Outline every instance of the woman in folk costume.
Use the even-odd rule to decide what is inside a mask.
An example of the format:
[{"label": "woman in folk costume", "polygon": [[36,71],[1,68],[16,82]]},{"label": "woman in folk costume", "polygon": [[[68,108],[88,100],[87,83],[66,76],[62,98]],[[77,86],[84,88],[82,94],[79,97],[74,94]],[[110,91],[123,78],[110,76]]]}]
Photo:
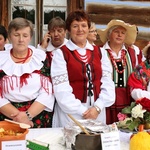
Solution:
[{"label": "woman in folk costume", "polygon": [[[144,47],[143,52],[144,55],[146,59],[143,63],[142,61],[138,66],[137,65],[134,71],[130,76],[128,80],[128,85],[130,88],[131,95],[134,100],[138,100],[143,99],[142,102],[146,101],[145,102],[145,105],[147,100],[150,100],[150,44],[148,44],[148,45]],[[150,109],[150,106],[149,107]]]},{"label": "woman in folk costume", "polygon": [[23,18],[16,18],[11,21],[8,27],[8,33],[9,39],[12,44],[11,48],[1,52],[0,53],[0,109],[1,114],[0,115],[0,120],[4,120],[4,118],[8,118],[19,122],[28,124],[34,127],[51,127],[52,117],[52,113],[54,102],[54,97],[52,93],[52,85],[50,81],[50,69],[45,52],[39,50],[32,46],[28,46],[32,38],[33,32],[33,26],[31,22]]},{"label": "woman in folk costume", "polygon": [[83,10],[76,10],[78,11],[71,12],[68,16],[66,22],[66,27],[69,33],[70,37],[69,41],[63,46],[55,51],[54,50],[51,66],[51,74],[54,91],[54,95],[56,96],[56,103],[54,111],[53,122],[53,127],[63,127],[68,124],[71,120],[67,114],[71,114],[74,118],[79,119],[96,119],[102,121],[104,124],[106,121],[105,108],[113,104],[115,99],[115,89],[114,84],[111,77],[112,70],[110,67],[110,63],[107,57],[107,53],[102,49],[103,56],[101,58],[100,50],[99,48],[90,44],[87,39],[87,34],[88,36],[90,26],[90,22],[88,14]]},{"label": "woman in folk costume", "polygon": [[112,77],[115,84],[116,95],[116,99],[114,104],[106,109],[107,118],[107,124],[110,124],[114,122],[118,121],[117,116],[118,113],[126,106],[130,104],[131,100],[128,93],[128,89],[126,85],[129,76],[132,72],[134,68],[138,63],[138,57],[135,50],[130,47],[128,48],[124,45],[131,45],[135,42],[137,33],[137,29],[135,25],[131,25],[121,20],[111,20],[108,24],[106,29],[102,30],[99,30],[100,40],[104,43],[103,47],[107,53],[109,60],[110,60],[113,71]]}]

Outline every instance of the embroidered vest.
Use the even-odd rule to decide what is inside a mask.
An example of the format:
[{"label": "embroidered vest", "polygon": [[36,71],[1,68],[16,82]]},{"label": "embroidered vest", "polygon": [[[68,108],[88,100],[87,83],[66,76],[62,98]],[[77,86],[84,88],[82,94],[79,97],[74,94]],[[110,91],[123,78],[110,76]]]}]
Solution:
[{"label": "embroidered vest", "polygon": [[[78,98],[81,102],[85,103],[88,95],[89,85],[87,89],[88,82],[89,83],[87,75],[87,65],[83,62],[75,55],[74,51],[70,51],[65,45],[61,47],[62,52],[67,63],[67,67],[69,80],[70,84],[73,89],[73,93],[77,99]],[[88,63],[88,64],[90,67],[91,79],[92,85],[92,89],[94,96],[94,100],[96,100],[98,98],[100,91],[102,71],[101,64],[101,54],[99,48],[96,46],[94,46],[94,50],[89,52],[91,57]]]}]

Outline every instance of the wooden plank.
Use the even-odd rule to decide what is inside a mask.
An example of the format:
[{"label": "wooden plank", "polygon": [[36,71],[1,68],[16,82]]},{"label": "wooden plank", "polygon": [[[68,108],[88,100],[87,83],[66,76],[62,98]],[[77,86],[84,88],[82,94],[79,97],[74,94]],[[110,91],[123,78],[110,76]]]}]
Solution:
[{"label": "wooden plank", "polygon": [[87,10],[92,20],[93,21],[98,24],[106,24],[112,19],[120,19],[125,21],[126,22],[130,22],[131,24],[135,24],[145,26],[150,26],[150,8],[145,6],[144,7],[140,6],[136,7],[136,6],[116,5],[109,4],[97,3],[88,3],[86,9]]},{"label": "wooden plank", "polygon": [[111,14],[113,15],[107,14],[90,14],[88,15],[92,18],[90,19],[97,24],[103,25],[107,24],[110,20],[114,19],[118,19],[123,20],[126,22],[129,22],[131,24],[136,24],[138,26],[150,27],[150,15],[148,16],[143,16],[145,17],[138,15],[137,15],[133,17],[133,15],[131,14],[126,14],[126,17],[125,14],[121,14],[121,13],[119,14]]},{"label": "wooden plank", "polygon": [[8,0],[1,0],[0,5],[0,24],[4,25],[7,29],[8,25]]},{"label": "wooden plank", "polygon": [[[138,28],[138,26],[140,26],[148,28],[150,27],[150,8],[147,6],[135,6],[119,5],[99,3],[87,3],[86,9],[92,21],[100,25],[104,25],[108,24],[109,21],[113,19],[118,19],[126,21],[124,22],[128,22],[131,24],[136,24]],[[139,31],[139,35],[138,33],[137,38],[136,42],[141,49],[145,46],[143,45],[147,43],[150,41],[150,30],[147,30],[147,32],[143,31]],[[101,41],[97,39],[96,43],[100,43],[101,45]]]}]

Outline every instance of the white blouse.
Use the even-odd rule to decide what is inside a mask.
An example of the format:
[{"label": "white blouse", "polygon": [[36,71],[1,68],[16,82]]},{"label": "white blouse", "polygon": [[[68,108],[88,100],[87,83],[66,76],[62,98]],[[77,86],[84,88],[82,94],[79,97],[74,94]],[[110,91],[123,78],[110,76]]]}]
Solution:
[{"label": "white blouse", "polygon": [[[77,119],[83,119],[82,116],[85,111],[90,107],[94,106],[94,105],[98,106],[101,110],[101,112],[97,119],[105,123],[106,123],[106,120],[105,107],[109,107],[111,105],[115,102],[115,87],[111,77],[112,70],[111,67],[110,62],[108,59],[107,54],[104,49],[101,49],[102,57],[102,76],[101,80],[102,84],[101,87],[101,91],[99,95],[99,97],[94,103],[94,98],[92,97],[91,96],[92,102],[91,106],[89,102],[89,97],[87,97],[87,102],[82,104],[80,100],[75,98],[75,96],[72,92],[72,88],[69,83],[68,76],[68,74],[65,60],[61,50],[57,49],[53,54],[52,62],[51,67],[51,74],[54,91],[54,94],[56,98],[57,103],[56,103],[54,112],[53,121],[53,127],[64,127],[70,120],[70,119],[67,115],[67,114],[71,114],[72,115]],[[66,45],[70,50],[71,51],[77,50],[82,56],[86,53],[86,49],[93,51],[93,46],[87,41],[85,48],[81,48],[76,45],[70,40],[69,40]]]},{"label": "white blouse", "polygon": [[58,47],[54,47],[51,42],[50,40],[46,49],[42,48],[40,44],[37,45],[37,48],[42,50],[50,52],[53,51],[57,50],[59,48],[64,45],[68,42],[68,39],[64,38],[64,40],[63,44]]},{"label": "white blouse", "polygon": [[[54,102],[54,97],[52,93],[52,85],[50,81],[45,77],[41,75],[38,73],[34,73],[35,70],[40,70],[43,66],[42,60],[43,61],[44,61],[46,57],[46,53],[40,50],[39,50],[32,46],[28,46],[32,49],[33,53],[29,62],[22,64],[18,64],[13,61],[10,55],[10,48],[5,51],[0,52],[0,70],[4,71],[6,75],[1,79],[2,91],[3,97],[0,97],[0,107],[4,106],[10,102],[24,102],[29,101],[34,99],[40,103],[46,106],[46,110],[48,111],[52,111],[53,110]],[[21,88],[20,83],[20,78],[24,73],[28,73],[30,74],[28,78],[26,78],[27,82],[26,84],[25,82]],[[43,83],[40,81],[45,81],[47,91],[42,87]]]}]

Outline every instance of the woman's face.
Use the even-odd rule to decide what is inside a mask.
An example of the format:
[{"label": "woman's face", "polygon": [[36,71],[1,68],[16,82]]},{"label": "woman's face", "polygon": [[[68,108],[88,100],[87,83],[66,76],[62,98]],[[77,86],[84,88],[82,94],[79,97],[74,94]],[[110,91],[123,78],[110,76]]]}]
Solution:
[{"label": "woman's face", "polygon": [[89,33],[87,37],[88,41],[92,44],[93,44],[93,42],[97,40],[97,31],[95,26],[92,26],[89,31]]},{"label": "woman's face", "polygon": [[1,34],[0,35],[0,51],[4,50],[4,47],[6,43],[4,36]]},{"label": "woman's face", "polygon": [[120,45],[124,43],[126,36],[126,29],[120,26],[121,27],[118,27],[113,30],[112,31],[109,36],[109,41],[113,43],[118,44]]},{"label": "woman's face", "polygon": [[28,46],[31,40],[30,27],[24,27],[26,28],[18,29],[19,30],[12,29],[12,30],[9,36],[9,39],[13,46],[13,49],[19,51],[23,51],[28,49]]},{"label": "woman's face", "polygon": [[51,43],[54,45],[52,46],[58,47],[62,45],[64,41],[65,35],[66,37],[66,32],[64,28],[58,27],[56,27],[52,29],[49,31],[49,33],[51,37]]},{"label": "woman's face", "polygon": [[71,24],[70,31],[70,36],[73,42],[80,47],[84,47],[86,43],[87,39],[87,36],[89,32],[89,29],[87,21],[85,20],[78,21],[74,20]]}]

